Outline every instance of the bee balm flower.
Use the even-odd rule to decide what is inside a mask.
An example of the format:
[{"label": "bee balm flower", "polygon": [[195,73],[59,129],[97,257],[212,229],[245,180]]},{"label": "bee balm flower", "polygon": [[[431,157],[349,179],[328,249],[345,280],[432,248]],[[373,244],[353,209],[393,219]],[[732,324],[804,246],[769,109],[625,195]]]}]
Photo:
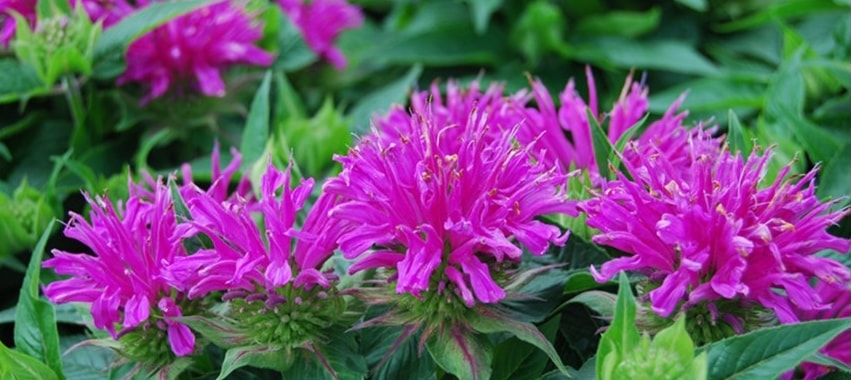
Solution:
[{"label": "bee balm flower", "polygon": [[224,96],[225,88],[220,71],[231,65],[240,63],[264,66],[271,64],[273,56],[252,44],[262,37],[262,32],[241,7],[227,0],[223,0],[176,18],[144,35],[130,45],[126,55],[127,68],[124,74],[118,79],[118,83],[141,82],[150,89],[143,102],[162,96],[171,88],[178,88],[182,90],[196,90],[208,96]]},{"label": "bee balm flower", "polygon": [[363,22],[363,16],[359,8],[349,4],[344,0],[277,0],[284,12],[298,28],[308,46],[316,53],[326,58],[338,70],[344,69],[346,65],[346,60],[341,51],[333,45],[334,41],[343,30],[359,27]]},{"label": "bee balm flower", "polygon": [[517,243],[523,244],[534,254],[543,254],[551,243],[562,244],[567,237],[558,228],[535,220],[537,216],[552,213],[576,213],[574,203],[566,199],[563,186],[567,178],[552,168],[537,164],[530,154],[531,146],[516,145],[517,126],[502,132],[498,139],[489,137],[492,126],[489,114],[474,110],[466,124],[439,124],[434,113],[416,114],[404,121],[411,123],[394,130],[375,131],[363,137],[347,156],[336,158],[343,166],[343,172],[324,186],[325,195],[339,197],[339,205],[332,209],[332,215],[351,224],[351,228],[343,233],[339,241],[345,258],[357,260],[349,271],[355,272],[369,268],[391,268],[394,273],[396,292],[419,296],[425,292],[452,290],[470,307],[477,303],[496,303],[505,297],[505,292],[493,278],[493,273],[502,263],[518,261],[522,252]]},{"label": "bee balm flower", "polygon": [[[743,332],[742,319],[735,311],[760,306],[774,311],[780,322],[787,323],[800,320],[792,309],[817,310],[830,306],[810,287],[810,279],[817,278],[833,287],[846,287],[851,277],[848,268],[835,261],[814,255],[825,248],[847,253],[850,241],[829,234],[826,229],[844,216],[848,210],[830,211],[831,203],[822,203],[815,196],[814,187],[815,169],[796,182],[788,177],[789,167],[782,169],[775,183],[763,184],[764,171],[771,151],[760,157],[754,153],[746,160],[725,150],[719,154],[699,153],[701,143],[695,142],[689,146],[695,159],[688,171],[679,170],[663,155],[640,156],[641,168],[630,168],[634,182],[621,175],[618,180],[609,182],[595,198],[581,203],[580,208],[588,214],[588,224],[601,232],[592,241],[622,250],[629,255],[605,263],[599,271],[591,269],[598,281],[608,280],[621,270],[639,271],[647,275],[650,284],[649,299],[654,312],[663,317],[700,306],[711,313],[713,319],[723,320],[738,333]],[[734,307],[730,311],[724,306],[732,303]]]}]

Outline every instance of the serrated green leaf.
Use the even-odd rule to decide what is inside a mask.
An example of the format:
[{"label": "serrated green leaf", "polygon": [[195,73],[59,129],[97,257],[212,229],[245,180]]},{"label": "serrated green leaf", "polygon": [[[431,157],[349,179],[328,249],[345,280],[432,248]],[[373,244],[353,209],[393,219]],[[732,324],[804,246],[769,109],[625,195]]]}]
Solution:
[{"label": "serrated green leaf", "polygon": [[511,317],[486,309],[482,309],[475,315],[468,322],[472,328],[481,333],[487,333],[506,332],[523,341],[533,345],[546,354],[557,368],[563,372],[566,376],[570,376],[568,368],[563,363],[558,353],[547,338],[532,324],[516,320]]},{"label": "serrated green leaf", "polygon": [[[515,337],[513,337],[496,346],[494,352],[492,380],[530,380],[537,379],[550,361],[546,354],[537,349],[532,345],[522,341]],[[541,332],[548,340],[552,340],[557,332],[559,324],[559,318],[553,318],[540,327]]]},{"label": "serrated green leaf", "polygon": [[213,0],[184,0],[186,1],[173,2],[153,3],[134,12],[105,31],[95,45],[94,54],[95,62],[117,52],[120,56],[135,39],[172,19],[213,3]]},{"label": "serrated green leaf", "polygon": [[491,378],[492,351],[491,347],[487,347],[481,337],[471,331],[459,331],[455,328],[446,328],[441,331],[431,335],[426,343],[427,350],[436,363],[445,371],[462,379],[478,380]]},{"label": "serrated green leaf", "polygon": [[42,259],[47,241],[52,232],[54,222],[50,222],[44,231],[34,250],[24,278],[16,310],[14,333],[14,340],[16,348],[22,352],[46,363],[59,379],[63,379],[61,357],[59,349],[59,339],[54,309],[52,305],[39,297],[40,275]]},{"label": "serrated green leaf", "polygon": [[370,130],[370,120],[374,114],[380,114],[387,111],[392,104],[403,102],[422,72],[422,66],[418,64],[414,66],[402,77],[369,94],[365,95],[359,103],[353,108],[349,114],[353,131],[357,133],[363,133]]},{"label": "serrated green leaf", "polygon": [[694,357],[695,349],[694,344],[685,328],[685,316],[680,316],[673,325],[667,327],[654,336],[650,346],[658,348],[663,352],[676,353],[681,360],[685,361]]},{"label": "serrated green leaf", "polygon": [[614,318],[606,332],[602,335],[597,352],[596,373],[599,378],[606,379],[611,379],[615,364],[621,359],[639,343],[640,335],[635,323],[636,310],[635,299],[625,272],[619,272],[619,289],[615,307]]},{"label": "serrated green leaf", "polygon": [[35,358],[8,348],[0,341],[0,377],[13,380],[55,380],[59,379],[56,373],[49,367]]},{"label": "serrated green leaf", "polygon": [[354,334],[345,332],[340,329],[337,331],[329,331],[329,340],[317,348],[325,358],[336,374],[337,379],[342,380],[361,380],[365,378],[368,372],[367,365],[365,358],[358,353],[358,344],[355,338]]},{"label": "serrated green leaf", "polygon": [[227,350],[217,380],[223,380],[236,369],[247,366],[277,370],[281,371],[288,367],[292,364],[291,359],[286,357],[286,352],[283,347],[272,345],[256,345],[252,346],[235,347]]},{"label": "serrated green leaf", "polygon": [[247,170],[260,158],[264,151],[269,138],[270,108],[270,89],[272,76],[271,71],[267,71],[261,84],[252,101],[242,138],[240,149],[242,156],[242,169]]},{"label": "serrated green leaf", "polygon": [[795,367],[813,354],[843,331],[851,327],[851,318],[813,321],[767,328],[715,342],[702,348],[708,355],[709,377],[713,379],[765,379],[776,378],[783,373]]}]

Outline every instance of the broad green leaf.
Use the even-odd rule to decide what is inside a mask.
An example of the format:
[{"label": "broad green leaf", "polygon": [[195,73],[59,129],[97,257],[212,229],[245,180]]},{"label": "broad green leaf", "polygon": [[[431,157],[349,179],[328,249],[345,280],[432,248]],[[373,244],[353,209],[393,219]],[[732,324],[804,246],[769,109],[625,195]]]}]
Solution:
[{"label": "broad green leaf", "polygon": [[611,37],[585,38],[580,45],[574,46],[576,55],[578,59],[586,60],[605,67],[615,67],[627,69],[633,68],[669,71],[674,73],[713,76],[719,73],[718,67],[698,52],[696,48],[678,40],[639,40]]},{"label": "broad green leaf", "polygon": [[657,28],[660,21],[662,12],[659,7],[653,7],[645,12],[627,11],[621,11],[615,10],[600,14],[594,15],[589,15],[581,19],[573,32],[576,33],[594,36],[607,35],[613,35],[631,38],[635,38],[645,34]]},{"label": "broad green leaf", "polygon": [[610,318],[614,316],[617,303],[617,296],[611,293],[597,290],[590,290],[582,293],[568,300],[565,304],[575,303],[584,305],[598,314],[602,317],[606,318]]},{"label": "broad green leaf", "polygon": [[324,342],[317,348],[333,369],[336,375],[339,380],[358,380],[366,378],[368,372],[366,360],[358,351],[358,344],[353,333],[348,333],[339,328],[337,331],[328,331],[329,335],[328,341]]},{"label": "broad green leaf", "polygon": [[478,34],[484,33],[487,29],[489,20],[494,11],[498,9],[502,6],[503,0],[468,0],[471,7],[475,29]]},{"label": "broad green leaf", "polygon": [[473,331],[459,331],[455,328],[443,328],[429,337],[426,346],[429,353],[436,363],[445,371],[456,376],[461,379],[479,380],[491,378],[492,369],[492,348],[487,346],[481,337]]},{"label": "broad green leaf", "polygon": [[399,342],[405,329],[397,327],[379,327],[362,330],[360,338],[360,348],[370,370],[376,380],[393,380],[397,379],[424,380],[433,379],[435,372],[435,364],[430,355],[420,355],[418,344],[421,334],[416,332]]},{"label": "broad green leaf", "polygon": [[592,114],[590,108],[586,108],[586,113],[591,130],[591,134],[595,160],[597,165],[598,171],[601,177],[605,179],[612,179],[615,173],[611,173],[610,168],[610,163],[608,159],[614,151],[614,149],[605,132],[598,122],[595,115]]},{"label": "broad green leaf", "polygon": [[357,133],[363,133],[370,130],[370,121],[373,115],[384,113],[390,108],[392,104],[405,103],[406,97],[418,79],[422,71],[422,65],[415,65],[402,77],[369,94],[365,95],[357,105],[353,108],[349,114],[353,131]]},{"label": "broad green leaf", "polygon": [[23,353],[12,350],[8,348],[0,341],[0,378],[14,380],[58,380],[59,378],[56,373],[48,366],[36,359]]},{"label": "broad green leaf", "polygon": [[750,132],[744,129],[735,113],[731,109],[728,113],[728,119],[729,121],[727,133],[727,139],[732,153],[740,152],[746,160],[753,148],[753,138]]},{"label": "broad green leaf", "polygon": [[775,378],[798,365],[816,352],[840,333],[851,326],[851,318],[811,321],[762,329],[716,342],[702,348],[708,355],[709,365],[709,377],[713,379],[766,379]]},{"label": "broad green leaf", "polygon": [[52,221],[44,231],[34,250],[22,285],[16,310],[14,333],[14,340],[16,349],[46,363],[56,374],[59,378],[63,380],[61,358],[59,348],[59,339],[54,310],[52,304],[39,297],[40,275],[42,259],[47,242],[52,232],[53,226]]},{"label": "broad green leaf", "polygon": [[845,197],[843,203],[847,203],[849,195],[851,195],[851,176],[848,175],[848,169],[851,168],[851,143],[846,141],[841,149],[837,149],[835,155],[830,160],[825,163],[819,176],[819,183],[816,191],[819,198],[823,200],[832,199],[839,199]]},{"label": "broad green leaf", "polygon": [[673,325],[667,327],[654,336],[650,347],[655,347],[662,350],[663,352],[676,353],[681,360],[687,360],[693,358],[695,351],[694,344],[685,328],[685,316],[679,316]]},{"label": "broad green leaf", "polygon": [[489,333],[506,332],[523,341],[533,345],[546,354],[560,371],[569,377],[569,370],[563,363],[558,353],[547,338],[532,324],[516,320],[510,316],[502,315],[487,309],[480,309],[468,322],[472,328],[481,333]]},{"label": "broad green leaf", "polygon": [[272,74],[271,71],[267,71],[261,84],[251,104],[243,134],[240,149],[242,156],[242,169],[247,171],[259,158],[260,160],[269,138],[270,108],[270,90]]},{"label": "broad green leaf", "polygon": [[273,108],[274,114],[274,126],[289,118],[307,118],[307,113],[306,108],[302,101],[301,96],[293,87],[287,78],[285,73],[278,71],[273,71],[274,79],[275,91],[277,102]]},{"label": "broad green leaf", "polygon": [[566,294],[573,294],[583,292],[605,285],[598,283],[588,271],[576,271],[569,274],[564,284],[563,293]]},{"label": "broad green leaf", "polygon": [[458,25],[445,28],[431,29],[419,34],[400,34],[391,36],[377,45],[375,50],[370,51],[374,55],[368,59],[378,64],[386,64],[409,65],[422,64],[431,66],[488,65],[499,63],[504,55],[508,54],[506,45],[502,42],[506,37],[501,30],[495,30],[485,35],[477,35],[474,31],[472,25]]},{"label": "broad green leaf", "polygon": [[554,52],[566,57],[570,56],[571,50],[563,38],[566,22],[560,9],[548,1],[539,0],[528,3],[511,31],[510,40],[511,44],[525,56],[526,60],[533,64],[537,64],[547,53]]},{"label": "broad green leaf", "polygon": [[639,343],[640,337],[639,332],[635,324],[636,309],[635,300],[629,282],[625,273],[620,271],[619,278],[619,288],[613,319],[610,326],[602,336],[597,350],[596,373],[599,378],[611,378],[613,366],[629,352]]},{"label": "broad green leaf", "polygon": [[125,50],[135,39],[172,19],[213,3],[213,0],[184,0],[186,1],[153,3],[131,14],[105,31],[95,45],[94,54],[96,61],[106,58],[106,56],[114,54],[123,55]]},{"label": "broad green leaf", "polygon": [[253,346],[245,346],[228,349],[222,362],[221,371],[216,379],[221,380],[226,378],[236,369],[246,366],[278,370],[282,370],[289,367],[293,362],[302,358],[287,358],[288,353],[283,347],[272,345],[255,345]]},{"label": "broad green leaf", "polygon": [[[497,345],[494,350],[493,369],[492,380],[533,380],[538,378],[549,363],[549,359],[545,353],[539,350],[531,344],[522,341],[516,337],[512,337]],[[548,338],[551,342],[556,335],[559,323],[559,318],[553,318],[540,327],[542,334]]]},{"label": "broad green leaf", "polygon": [[117,355],[114,351],[100,347],[80,343],[90,338],[84,335],[70,335],[60,337],[60,344],[63,354],[62,359],[64,376],[69,379],[80,380],[100,380],[104,379],[106,370],[118,359]]},{"label": "broad green leaf", "polygon": [[35,93],[44,87],[36,71],[31,67],[15,59],[7,58],[9,59],[0,59],[0,104],[12,101],[20,100]]},{"label": "broad green leaf", "polygon": [[[715,29],[720,32],[725,33],[748,29],[779,19],[785,19],[827,10],[843,10],[843,6],[834,1],[824,0],[792,0],[784,1],[770,2],[757,13],[746,17],[715,26]],[[848,7],[844,7],[846,11]]]}]

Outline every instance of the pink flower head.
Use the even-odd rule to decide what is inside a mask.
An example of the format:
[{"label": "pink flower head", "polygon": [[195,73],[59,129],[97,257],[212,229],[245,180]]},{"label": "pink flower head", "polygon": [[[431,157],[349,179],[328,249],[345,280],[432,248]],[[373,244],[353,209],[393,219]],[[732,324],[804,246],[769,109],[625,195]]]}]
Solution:
[{"label": "pink flower head", "polygon": [[796,182],[787,177],[790,167],[782,169],[775,183],[760,187],[771,151],[760,157],[754,152],[746,161],[739,155],[732,156],[726,149],[717,154],[700,152],[704,144],[690,137],[689,151],[694,160],[689,169],[684,172],[662,154],[638,156],[641,167],[628,166],[635,180],[628,180],[621,174],[617,180],[608,183],[596,197],[581,203],[580,208],[588,214],[588,225],[602,231],[592,241],[619,249],[629,255],[605,263],[599,272],[591,269],[598,281],[606,281],[623,269],[644,272],[657,287],[648,293],[653,311],[664,317],[704,302],[712,306],[716,301],[733,300],[746,305],[758,304],[775,311],[780,322],[787,323],[799,320],[792,308],[816,311],[830,306],[808,284],[813,277],[836,287],[846,286],[851,278],[848,268],[832,260],[814,255],[821,250],[830,249],[845,253],[850,247],[849,241],[831,235],[825,230],[840,220],[848,210],[830,212],[831,203],[822,203],[815,196],[814,187],[815,169]]},{"label": "pink flower head", "polygon": [[130,45],[126,55],[127,68],[117,83],[142,82],[151,90],[142,103],[164,95],[169,88],[175,87],[182,91],[187,88],[198,91],[208,96],[224,96],[225,86],[220,71],[231,65],[239,63],[265,66],[271,64],[274,57],[252,44],[262,37],[262,32],[241,7],[227,0],[223,0],[174,19],[144,35]]},{"label": "pink flower head", "polygon": [[[211,155],[211,162],[212,176],[210,185],[207,191],[214,199],[220,202],[229,201],[236,202],[239,197],[245,200],[253,201],[253,196],[251,184],[248,176],[244,176],[240,179],[234,192],[230,192],[230,187],[235,175],[239,169],[242,161],[242,157],[238,150],[232,147],[230,151],[233,158],[229,164],[222,170],[220,163],[220,150],[218,142],[216,142]],[[181,166],[181,172],[183,183],[182,189],[185,191],[191,191],[194,182],[191,165],[186,163]]]},{"label": "pink flower head", "polygon": [[[263,216],[263,230],[258,228],[252,212],[240,201],[229,202],[216,199],[213,193],[196,188],[185,196],[192,220],[186,222],[184,237],[190,237],[199,233],[209,237],[213,247],[200,249],[190,256],[178,260],[170,269],[170,277],[192,298],[202,297],[214,291],[254,292],[259,287],[266,291],[291,283],[295,286],[309,288],[318,285],[327,289],[335,278],[334,274],[321,272],[321,267],[336,247],[334,227],[327,216],[331,203],[319,201],[308,215],[300,232],[293,227],[298,214],[313,189],[313,182],[311,178],[291,190],[289,169],[283,173],[270,164],[262,179],[261,196],[257,206]],[[291,247],[294,239],[298,241],[294,251]],[[280,199],[275,195],[281,190]]]},{"label": "pink flower head", "polygon": [[346,60],[341,51],[332,44],[343,30],[357,28],[362,25],[364,18],[359,8],[348,3],[344,0],[311,0],[307,1],[297,0],[277,0],[284,12],[300,31],[306,43],[315,53],[324,57],[338,70],[344,69],[346,65]]},{"label": "pink flower head", "polygon": [[[587,85],[589,89],[588,104],[583,100],[576,90],[574,80],[570,79],[565,88],[559,96],[560,105],[557,109],[548,91],[540,80],[532,81],[532,90],[538,108],[526,108],[526,116],[530,127],[546,135],[540,141],[547,153],[542,159],[553,164],[559,164],[566,168],[573,166],[579,169],[587,169],[596,177],[597,165],[594,154],[591,124],[588,118],[589,112],[600,119],[596,120],[601,123],[608,117],[607,137],[614,145],[625,132],[641,120],[648,110],[648,90],[644,85],[633,81],[631,74],[627,79],[619,98],[607,115],[599,114],[595,82],[590,68],[586,68]],[[683,147],[688,146],[688,140],[703,129],[699,127],[688,131],[682,124],[683,119],[687,116],[686,112],[676,114],[683,97],[674,102],[662,118],[650,124],[642,135],[632,137],[631,144],[637,147],[635,154],[627,154],[625,159],[635,161],[638,156],[650,154],[661,154],[670,159],[678,165],[691,162],[690,158],[684,155],[688,153]],[[718,150],[719,141],[714,139],[691,139],[699,142],[710,149],[714,146]]]},{"label": "pink flower head", "polygon": [[[72,277],[51,283],[44,290],[45,295],[54,303],[80,302],[90,304],[95,327],[106,330],[115,338],[137,327],[147,326],[149,321],[158,326],[164,318],[171,348],[178,357],[193,353],[195,339],[188,327],[171,319],[182,315],[173,297],[181,298],[181,293],[176,293],[163,276],[166,266],[187,253],[175,235],[176,222],[169,190],[162,182],[158,182],[150,200],[132,193],[125,207],[114,208],[108,199],[99,197],[93,199],[86,194],[86,198],[91,207],[91,224],[78,214],[71,212],[71,218],[65,229],[65,236],[81,242],[90,248],[94,255],[53,250],[54,257],[44,262],[44,267],[53,268],[58,274]],[[116,332],[116,326],[120,326],[121,332]]]},{"label": "pink flower head", "polygon": [[26,19],[30,26],[34,29],[36,21],[36,8],[37,0],[0,0],[0,26],[0,44],[4,47],[8,47],[16,32],[17,24],[16,19],[12,16],[13,12],[17,12]]},{"label": "pink flower head", "polygon": [[[479,80],[473,82],[467,87],[461,87],[457,81],[448,81],[446,95],[442,94],[438,82],[433,83],[428,91],[414,91],[410,98],[411,112],[406,111],[402,106],[396,106],[384,117],[372,121],[380,132],[377,137],[387,139],[389,143],[400,135],[410,135],[415,124],[412,119],[431,113],[435,125],[447,126],[454,125],[466,126],[474,116],[477,109],[488,114],[488,139],[499,139],[505,130],[509,130],[518,125],[524,124],[525,116],[522,112],[530,97],[525,90],[509,96],[504,95],[504,85],[492,82],[483,93]],[[523,143],[529,143],[539,137],[536,129],[525,125],[517,131],[517,139]],[[465,128],[455,128],[444,131],[457,137],[465,132]]]},{"label": "pink flower head", "polygon": [[564,190],[566,176],[533,160],[531,155],[532,145],[518,145],[515,140],[518,125],[503,131],[498,139],[491,138],[492,128],[496,128],[489,113],[474,109],[466,124],[440,124],[438,115],[431,111],[400,120],[411,124],[376,130],[362,138],[347,156],[335,158],[344,165],[341,175],[328,181],[323,189],[326,196],[338,197],[340,203],[331,210],[332,216],[350,224],[338,241],[344,258],[357,260],[350,269],[352,273],[369,268],[395,268],[396,292],[419,296],[424,291],[442,291],[450,284],[469,307],[477,302],[496,303],[506,296],[491,274],[492,266],[497,263],[518,261],[522,252],[516,243],[521,243],[536,255],[544,254],[550,243],[563,244],[567,236],[556,227],[542,223],[534,218],[549,213],[576,214],[575,203],[567,200]]},{"label": "pink flower head", "polygon": [[[851,289],[844,287],[838,287],[821,281],[816,285],[814,290],[825,304],[830,304],[828,308],[817,310],[806,310],[796,309],[796,314],[801,321],[808,321],[851,317]],[[851,367],[851,328],[846,330],[822,348],[820,352]],[[805,361],[801,366],[805,380],[813,380],[819,378],[833,370],[833,368]]]}]

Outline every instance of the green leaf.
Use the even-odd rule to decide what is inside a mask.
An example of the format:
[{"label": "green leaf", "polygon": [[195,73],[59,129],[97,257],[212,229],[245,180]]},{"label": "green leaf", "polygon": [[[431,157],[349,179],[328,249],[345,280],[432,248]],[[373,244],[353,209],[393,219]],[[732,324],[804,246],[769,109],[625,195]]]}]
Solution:
[{"label": "green leaf", "polygon": [[426,344],[426,348],[434,360],[443,370],[456,376],[461,379],[477,380],[490,378],[492,370],[492,349],[486,346],[479,335],[471,331],[460,331],[454,328],[445,328],[430,336]]},{"label": "green leaf", "polygon": [[727,139],[732,153],[741,152],[742,156],[746,159],[753,149],[753,137],[748,131],[743,128],[736,114],[732,110],[728,110],[728,115],[729,125],[728,123]]},{"label": "green leaf", "polygon": [[526,60],[535,65],[549,52],[555,52],[566,57],[571,54],[571,50],[563,38],[566,22],[560,8],[548,1],[535,1],[528,3],[511,31],[510,40],[511,44],[525,56]]},{"label": "green leaf", "polygon": [[33,95],[37,90],[43,89],[43,84],[35,69],[15,59],[0,59],[0,104],[12,101],[21,100],[29,95]]},{"label": "green leaf", "polygon": [[174,2],[153,3],[134,12],[119,22],[103,32],[102,36],[97,42],[94,49],[94,56],[96,61],[103,59],[109,55],[115,54],[122,55],[128,46],[137,38],[170,20],[213,3],[213,0],[186,0]]},{"label": "green leaf", "polygon": [[[533,380],[539,377],[548,364],[549,360],[546,354],[537,349],[531,344],[522,341],[515,337],[511,337],[495,347],[494,354],[492,380]],[[552,318],[548,322],[541,326],[541,332],[551,341],[557,333],[559,322],[559,318]]]},{"label": "green leaf", "polygon": [[333,369],[336,375],[339,380],[360,380],[366,377],[368,370],[366,361],[364,357],[358,353],[358,344],[353,333],[347,333],[341,329],[338,331],[329,331],[329,338],[327,342],[322,342],[321,346],[318,346],[319,353],[324,356],[328,363]]},{"label": "green leaf", "polygon": [[661,11],[659,7],[653,7],[645,12],[627,11],[618,11],[616,10],[594,15],[589,15],[582,18],[576,28],[573,32],[593,36],[608,35],[612,35],[630,38],[635,38],[650,32],[658,27],[661,17]]},{"label": "green leaf", "polygon": [[707,0],[676,0],[676,2],[692,9],[699,12],[704,12],[708,9],[708,5]]},{"label": "green leaf", "polygon": [[847,6],[840,5],[837,2],[824,0],[791,0],[785,1],[769,2],[756,13],[747,17],[739,18],[733,21],[715,26],[714,30],[725,33],[754,28],[753,27],[781,19],[790,18],[827,10],[847,10]]},{"label": "green leaf", "polygon": [[397,379],[424,380],[433,379],[435,372],[435,364],[430,355],[420,355],[418,345],[421,334],[416,333],[403,337],[404,328],[396,327],[379,327],[364,329],[360,337],[361,342],[360,348],[364,357],[376,380],[393,380]]},{"label": "green leaf", "polygon": [[848,175],[848,168],[851,167],[851,143],[846,142],[841,149],[838,149],[833,157],[824,166],[819,176],[819,183],[816,192],[819,198],[823,200],[832,199],[839,199],[846,197],[844,203],[848,202],[849,191],[851,193],[851,176]]},{"label": "green leaf", "polygon": [[609,168],[610,164],[608,160],[614,150],[614,149],[605,132],[597,121],[596,116],[592,114],[590,108],[586,108],[586,113],[591,129],[591,134],[595,160],[596,160],[598,171],[601,177],[607,179],[612,179],[614,173],[611,173]]},{"label": "green leaf", "polygon": [[362,99],[351,111],[349,115],[355,133],[363,133],[370,130],[370,121],[373,115],[385,112],[395,103],[404,102],[409,92],[419,77],[422,71],[422,66],[418,64],[412,67],[404,76],[365,96]]},{"label": "green leaf", "polygon": [[611,293],[597,290],[590,290],[582,293],[572,298],[565,303],[566,304],[576,303],[584,305],[598,314],[602,317],[606,318],[610,318],[614,316],[617,303],[617,296]]},{"label": "green leaf", "polygon": [[54,310],[52,304],[39,298],[40,274],[42,259],[47,241],[52,232],[53,226],[52,221],[44,231],[33,252],[32,257],[26,272],[17,305],[14,330],[14,340],[16,347],[20,351],[46,363],[56,374],[59,378],[63,380],[61,358],[59,347],[59,339]]},{"label": "green leaf", "polygon": [[59,379],[56,372],[46,365],[38,360],[25,354],[15,351],[9,349],[0,341],[0,378],[15,380],[55,380]]},{"label": "green leaf", "polygon": [[695,350],[694,345],[688,333],[685,328],[685,316],[679,316],[673,325],[667,327],[654,336],[650,346],[658,348],[663,352],[676,353],[681,360],[685,361],[693,358]]},{"label": "green leaf", "polygon": [[242,156],[242,169],[247,170],[260,158],[264,151],[269,137],[270,109],[270,88],[272,75],[271,71],[267,71],[261,84],[252,102],[242,137],[240,149]]},{"label": "green leaf", "polygon": [[248,343],[248,339],[245,333],[236,326],[220,318],[209,318],[198,315],[193,315],[177,318],[176,320],[187,325],[192,329],[211,341],[214,345],[224,348],[230,348],[239,346]]},{"label": "green leaf", "polygon": [[569,376],[569,370],[563,363],[558,353],[547,338],[532,324],[516,320],[509,316],[503,315],[492,310],[481,308],[468,322],[477,332],[486,333],[506,332],[523,341],[533,345],[546,354],[559,370],[567,376]]},{"label": "green leaf", "polygon": [[702,348],[708,355],[709,377],[713,379],[763,379],[776,378],[783,373],[795,367],[812,355],[843,331],[851,327],[851,318],[813,321],[786,325],[757,330],[744,335],[737,336],[716,342]]},{"label": "green leaf", "polygon": [[478,34],[484,33],[487,29],[489,20],[494,11],[498,9],[502,6],[503,0],[468,0],[472,9],[472,11],[475,29]]},{"label": "green leaf", "polygon": [[718,68],[695,48],[682,41],[676,40],[637,40],[614,37],[584,38],[582,45],[575,46],[577,59],[589,61],[601,66],[612,66],[627,69],[635,68],[668,71],[676,73],[712,76],[719,74]]},{"label": "green leaf", "polygon": [[614,317],[610,326],[602,336],[597,352],[596,371],[598,378],[605,379],[612,379],[613,366],[637,345],[639,344],[640,337],[639,332],[635,324],[636,309],[635,300],[629,282],[625,273],[620,271],[619,280],[619,289],[615,308]]},{"label": "green leaf", "polygon": [[226,378],[236,369],[246,366],[278,370],[283,370],[292,364],[290,360],[287,356],[286,350],[282,347],[273,345],[254,345],[232,348],[227,350],[221,367],[221,371],[216,379],[221,380]]}]

